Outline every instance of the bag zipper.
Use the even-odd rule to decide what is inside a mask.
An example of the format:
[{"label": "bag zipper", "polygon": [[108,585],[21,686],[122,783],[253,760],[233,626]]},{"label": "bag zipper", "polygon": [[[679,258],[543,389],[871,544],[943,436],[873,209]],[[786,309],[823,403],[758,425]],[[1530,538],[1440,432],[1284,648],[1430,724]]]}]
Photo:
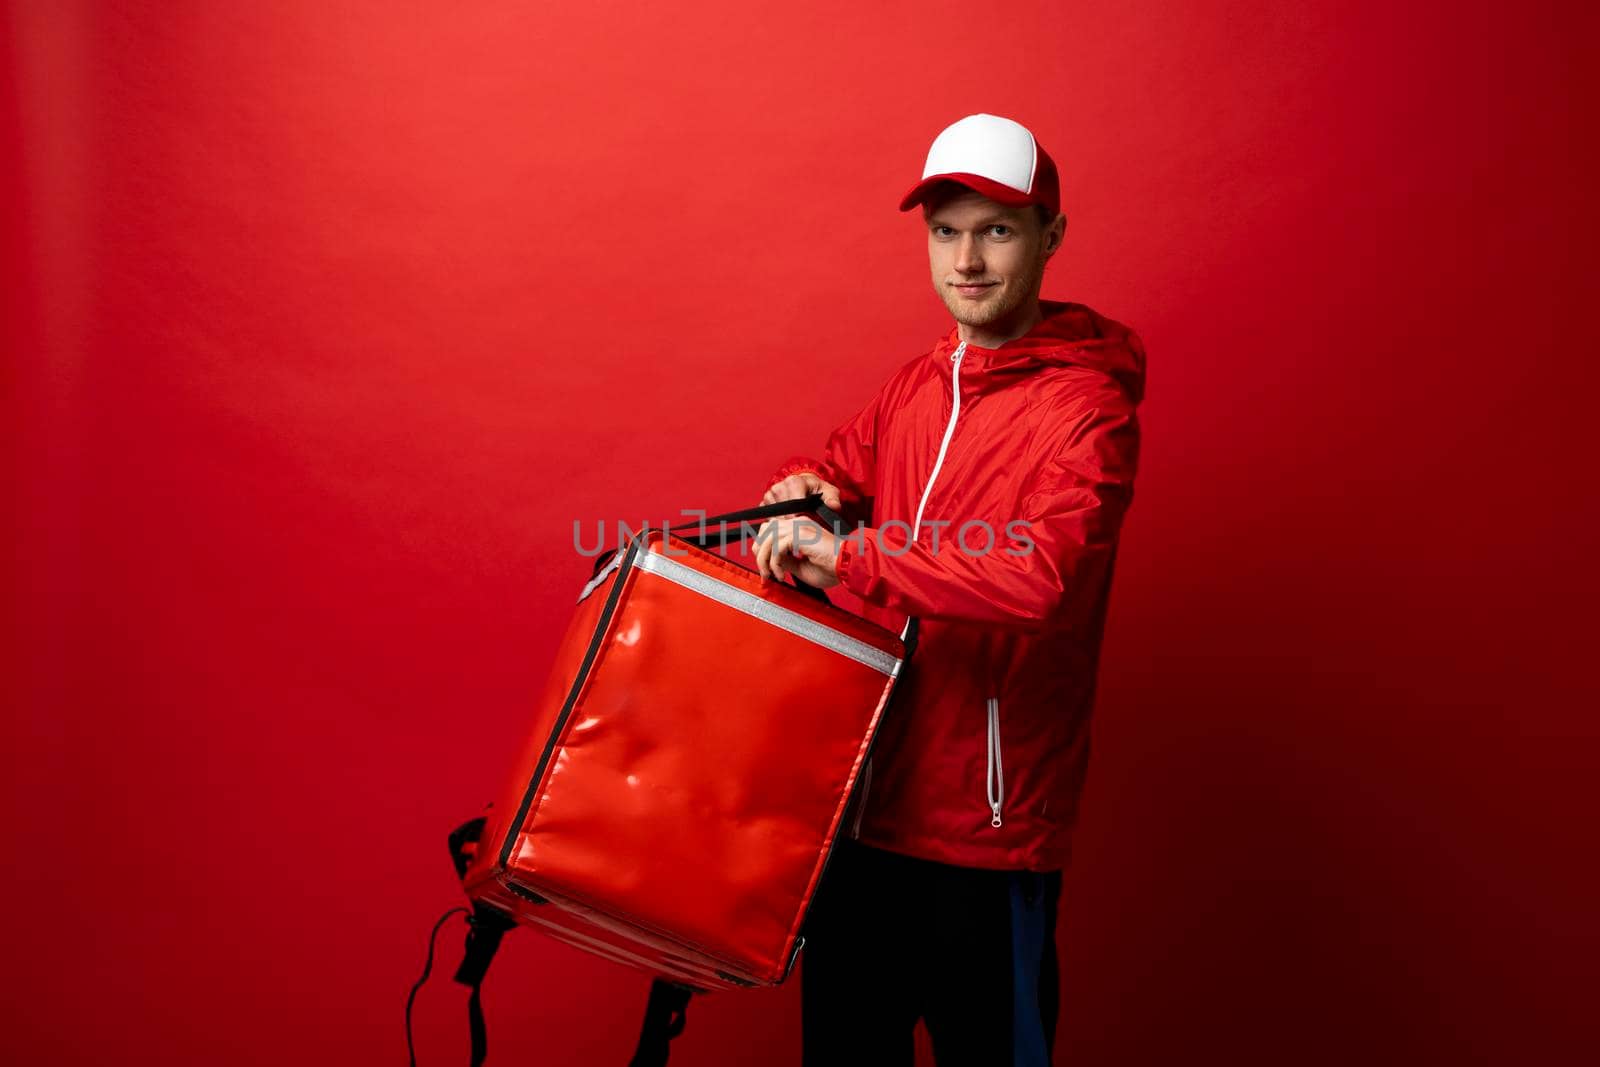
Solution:
[{"label": "bag zipper", "polygon": [[[960,364],[967,347],[967,341],[961,341],[950,357],[952,366],[952,402],[951,411],[930,476],[923,490],[912,526],[912,543],[916,541],[920,532],[920,521],[933,486],[941,469],[958,418],[960,398],[959,387],[959,374]],[[852,838],[858,838],[860,826],[871,781],[873,763],[870,756],[864,766],[861,793],[851,831]],[[902,641],[909,631],[910,621],[909,617],[900,634]]]},{"label": "bag zipper", "polygon": [[859,838],[861,822],[868,794],[871,786],[873,760],[869,757],[864,766],[860,795],[858,799],[850,834],[851,838]]}]

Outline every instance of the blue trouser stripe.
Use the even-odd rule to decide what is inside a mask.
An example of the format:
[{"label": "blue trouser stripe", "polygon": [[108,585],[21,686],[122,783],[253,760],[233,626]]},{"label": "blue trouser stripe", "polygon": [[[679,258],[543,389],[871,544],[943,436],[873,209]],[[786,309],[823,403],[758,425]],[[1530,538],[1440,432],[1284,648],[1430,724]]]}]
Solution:
[{"label": "blue trouser stripe", "polygon": [[1043,877],[1033,872],[1012,872],[1009,882],[1013,975],[1013,1067],[1051,1067],[1041,1010],[1039,983],[1047,932]]}]

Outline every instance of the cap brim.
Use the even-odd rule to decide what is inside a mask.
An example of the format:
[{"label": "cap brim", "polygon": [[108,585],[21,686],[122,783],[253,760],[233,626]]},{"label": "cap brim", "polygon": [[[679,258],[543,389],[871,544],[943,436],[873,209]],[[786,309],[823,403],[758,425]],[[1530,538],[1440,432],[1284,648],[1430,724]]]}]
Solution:
[{"label": "cap brim", "polygon": [[945,182],[954,182],[967,187],[996,202],[1010,206],[1021,206],[1038,202],[1035,198],[1014,188],[981,176],[967,173],[948,173],[929,176],[918,183],[901,199],[899,211],[907,211],[924,201],[935,186]]}]

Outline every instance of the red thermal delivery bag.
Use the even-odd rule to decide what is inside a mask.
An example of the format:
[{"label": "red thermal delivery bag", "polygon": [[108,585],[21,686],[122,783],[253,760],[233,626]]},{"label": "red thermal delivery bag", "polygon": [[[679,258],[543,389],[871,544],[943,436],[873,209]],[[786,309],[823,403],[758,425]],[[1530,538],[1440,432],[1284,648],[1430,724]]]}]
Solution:
[{"label": "red thermal delivery bag", "polygon": [[473,910],[467,957],[455,979],[473,987],[474,1059],[482,1053],[477,989],[500,935],[515,924],[531,926],[575,947],[650,973],[663,985],[681,993],[679,1011],[691,992],[779,984],[788,977],[803,945],[802,926],[883,716],[916,640],[914,620],[901,636],[831,604],[820,590],[762,579],[752,568],[709,549],[754,533],[759,519],[808,512],[843,533],[843,522],[814,495],[711,518],[686,530],[647,527],[600,561],[580,596],[504,789],[486,815],[452,834],[451,849]]}]

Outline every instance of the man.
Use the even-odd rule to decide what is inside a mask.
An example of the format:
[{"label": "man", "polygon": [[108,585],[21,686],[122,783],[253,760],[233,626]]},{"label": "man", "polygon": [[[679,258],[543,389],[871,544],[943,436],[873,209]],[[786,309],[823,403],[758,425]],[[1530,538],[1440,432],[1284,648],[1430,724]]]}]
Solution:
[{"label": "man", "polygon": [[864,770],[831,862],[808,915],[801,967],[804,1064],[912,1064],[914,1023],[924,1020],[940,1065],[1048,1064],[1054,1040],[1059,979],[1053,941],[1056,909],[1087,757],[1097,661],[1120,528],[1131,501],[1140,440],[1136,409],[1144,390],[1144,350],[1132,331],[1082,305],[1040,299],[1044,269],[1065,234],[1055,164],[1025,126],[983,113],[951,124],[932,143],[922,177],[899,206],[923,208],[933,285],[956,322],[948,337],[895,372],[863,409],[831,434],[821,458],[793,457],[773,474],[762,503],[816,493],[860,528],[842,538],[803,518],[770,519],[758,534],[756,564],[763,577],[844,586],[861,598],[866,616],[898,630],[911,615],[920,620],[920,641]]}]

